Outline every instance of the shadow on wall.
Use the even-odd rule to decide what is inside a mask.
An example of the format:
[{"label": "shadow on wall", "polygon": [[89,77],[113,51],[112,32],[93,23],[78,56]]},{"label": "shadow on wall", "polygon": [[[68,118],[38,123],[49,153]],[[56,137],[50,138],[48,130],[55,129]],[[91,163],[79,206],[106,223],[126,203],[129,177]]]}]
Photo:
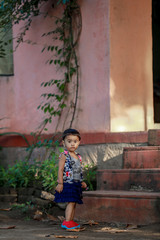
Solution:
[{"label": "shadow on wall", "polygon": [[122,169],[123,163],[123,152],[122,154],[116,155],[116,156],[106,160],[102,162],[100,162],[99,167],[101,169]]},{"label": "shadow on wall", "polygon": [[147,144],[131,144],[121,143],[119,144],[103,144],[98,146],[98,151],[97,155],[98,159],[97,164],[98,162],[98,169],[122,169],[123,167],[123,151],[124,147],[128,147],[143,146]]}]

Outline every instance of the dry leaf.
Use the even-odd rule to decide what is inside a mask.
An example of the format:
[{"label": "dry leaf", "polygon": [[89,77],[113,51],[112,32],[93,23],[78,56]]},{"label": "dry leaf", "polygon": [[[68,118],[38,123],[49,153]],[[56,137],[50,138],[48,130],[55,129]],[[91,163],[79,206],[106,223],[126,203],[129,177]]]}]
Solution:
[{"label": "dry leaf", "polygon": [[0,227],[0,229],[13,229],[17,226],[14,225],[12,226]]},{"label": "dry leaf", "polygon": [[86,229],[82,227],[78,228],[72,229],[66,229],[67,231],[72,232],[77,232],[84,231]]},{"label": "dry leaf", "polygon": [[122,233],[127,231],[125,230],[120,230],[119,229],[110,231],[112,233]]},{"label": "dry leaf", "polygon": [[78,236],[68,235],[69,236],[61,235],[54,235],[54,237],[59,238],[66,238],[67,240],[67,238],[71,239],[75,239],[79,237]]},{"label": "dry leaf", "polygon": [[58,219],[53,216],[49,214],[47,214],[47,218],[50,220],[54,221],[58,221],[56,220]]},{"label": "dry leaf", "polygon": [[94,225],[98,225],[100,223],[93,221],[95,220],[89,220],[89,221],[83,224],[84,225],[90,225],[90,226]]},{"label": "dry leaf", "polygon": [[127,224],[126,228],[129,229],[137,229],[139,227],[137,225],[131,224]]},{"label": "dry leaf", "polygon": [[0,209],[0,211],[9,211],[13,208],[8,208],[6,209]]},{"label": "dry leaf", "polygon": [[44,214],[40,211],[38,209],[35,213],[35,215],[42,215]]},{"label": "dry leaf", "polygon": [[38,220],[39,221],[43,219],[42,215],[44,214],[40,211],[38,209],[35,213],[34,217],[33,218],[34,220]]},{"label": "dry leaf", "polygon": [[65,220],[66,219],[62,216],[58,216],[58,218],[61,222]]},{"label": "dry leaf", "polygon": [[43,217],[40,215],[34,215],[33,219],[39,221],[43,220]]},{"label": "dry leaf", "polygon": [[103,231],[111,233],[120,233],[128,231],[126,230],[122,230],[115,228],[105,227],[100,230]]}]

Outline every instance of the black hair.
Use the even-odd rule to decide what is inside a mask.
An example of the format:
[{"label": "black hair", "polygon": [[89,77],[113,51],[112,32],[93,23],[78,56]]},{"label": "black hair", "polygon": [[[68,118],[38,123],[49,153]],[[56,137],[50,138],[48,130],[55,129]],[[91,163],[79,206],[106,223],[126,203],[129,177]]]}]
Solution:
[{"label": "black hair", "polygon": [[70,129],[66,129],[63,133],[62,137],[63,141],[67,135],[71,135],[78,136],[80,141],[81,139],[81,137],[79,132],[75,129],[68,128]]}]

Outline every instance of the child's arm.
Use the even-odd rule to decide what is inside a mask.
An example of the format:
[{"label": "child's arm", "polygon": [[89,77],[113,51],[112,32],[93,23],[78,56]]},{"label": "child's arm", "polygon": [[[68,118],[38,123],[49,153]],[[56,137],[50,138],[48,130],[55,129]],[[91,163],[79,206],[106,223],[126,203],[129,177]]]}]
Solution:
[{"label": "child's arm", "polygon": [[66,156],[63,154],[62,154],[59,160],[59,164],[58,175],[58,184],[56,188],[56,189],[59,193],[63,191],[63,172],[66,159]]}]

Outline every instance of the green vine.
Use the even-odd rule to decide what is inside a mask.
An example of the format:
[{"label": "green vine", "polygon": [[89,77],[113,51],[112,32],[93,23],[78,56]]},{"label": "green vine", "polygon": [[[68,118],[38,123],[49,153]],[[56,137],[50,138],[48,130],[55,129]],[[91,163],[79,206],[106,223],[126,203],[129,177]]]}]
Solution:
[{"label": "green vine", "polygon": [[41,14],[40,10],[43,5],[43,3],[49,1],[47,0],[33,0],[29,1],[25,0],[0,0],[0,32],[1,36],[0,43],[0,57],[4,58],[5,54],[5,46],[9,44],[8,43],[12,41],[14,39],[9,39],[9,41],[8,42],[4,41],[4,37],[6,34],[13,26],[14,25],[18,24],[23,21],[25,22],[24,26],[21,32],[14,38],[17,43],[16,49],[20,43],[23,42],[23,39],[26,33],[29,29],[31,25],[33,17],[35,17]]},{"label": "green vine", "polygon": [[[54,44],[58,41],[53,41],[53,44],[48,46],[47,44],[43,47],[42,52],[47,51],[53,53],[53,56],[47,61],[50,65],[54,64],[58,69],[58,70],[63,71],[64,75],[62,79],[52,79],[48,81],[42,83],[41,86],[51,89],[50,93],[43,93],[42,96],[44,99],[42,103],[37,107],[45,113],[45,119],[39,132],[40,135],[43,130],[47,130],[46,125],[53,122],[53,117],[59,116],[58,123],[56,129],[57,129],[64,109],[68,108],[63,119],[64,119],[63,128],[65,125],[65,121],[70,115],[70,124],[66,127],[71,127],[75,118],[77,108],[79,89],[79,65],[77,55],[77,50],[78,42],[81,32],[82,24],[81,13],[80,8],[78,4],[78,0],[58,0],[55,1],[57,5],[62,4],[64,10],[61,18],[56,18],[56,28],[51,31],[47,33],[43,34],[43,37],[48,36],[52,37],[53,40],[60,40],[58,45]],[[18,24],[22,21],[24,21],[24,26],[21,32],[16,36],[17,48],[20,43],[24,42],[24,38],[31,25],[33,18],[41,14],[42,14],[41,9],[44,3],[50,0],[30,0],[32,1],[22,0],[17,1],[9,0],[0,1],[0,32],[5,34],[11,26]],[[5,57],[4,49],[4,45],[7,45],[9,43],[3,41],[3,37],[0,41],[0,57]],[[73,94],[70,88],[71,81],[74,88]],[[43,13],[46,18],[48,13]],[[54,7],[53,2],[51,6]]]},{"label": "green vine", "polygon": [[[37,107],[44,111],[45,114],[49,113],[48,114],[44,121],[45,125],[52,122],[53,117],[58,116],[60,120],[62,113],[64,108],[68,107],[67,116],[70,111],[72,116],[70,122],[70,127],[71,127],[75,118],[76,111],[77,107],[78,96],[79,84],[79,68],[77,56],[76,52],[77,50],[77,46],[79,38],[81,31],[82,24],[80,8],[76,1],[72,0],[66,5],[62,18],[57,18],[55,22],[56,24],[56,29],[47,33],[43,34],[44,37],[49,35],[54,37],[52,38],[57,40],[57,39],[61,42],[61,46],[55,45],[45,46],[41,51],[48,51],[53,52],[53,57],[47,61],[49,62],[47,63],[56,65],[58,69],[63,69],[64,75],[63,79],[52,79],[49,81],[41,83],[41,86],[45,87],[56,86],[57,88],[56,94],[55,92],[45,93],[41,95],[45,98],[45,101]],[[69,90],[69,83],[71,83],[73,78],[75,78],[75,94],[72,95]],[[67,105],[67,101],[69,96],[73,95],[69,105]]]}]

